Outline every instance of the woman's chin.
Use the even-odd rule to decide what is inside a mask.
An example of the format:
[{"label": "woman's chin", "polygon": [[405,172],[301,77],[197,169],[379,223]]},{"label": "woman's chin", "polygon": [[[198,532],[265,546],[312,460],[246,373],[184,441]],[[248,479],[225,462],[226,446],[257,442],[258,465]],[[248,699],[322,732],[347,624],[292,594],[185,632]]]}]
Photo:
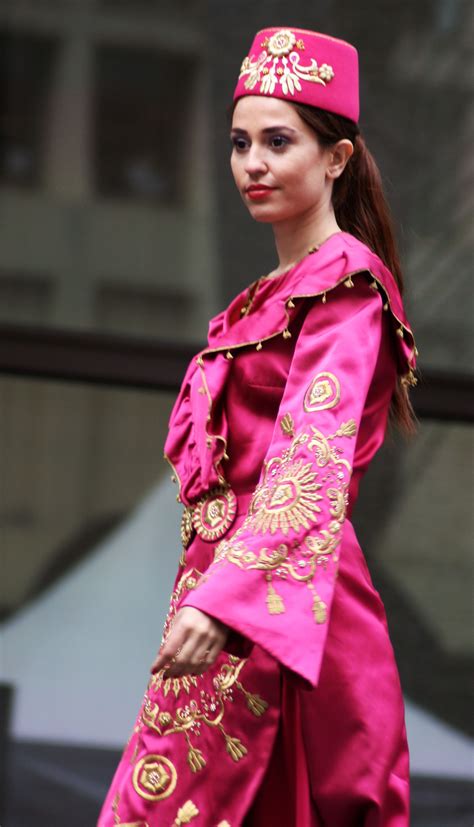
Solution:
[{"label": "woman's chin", "polygon": [[250,215],[254,220],[260,223],[269,223],[271,224],[279,222],[283,217],[278,210],[267,208],[263,205],[252,205],[248,207]]}]

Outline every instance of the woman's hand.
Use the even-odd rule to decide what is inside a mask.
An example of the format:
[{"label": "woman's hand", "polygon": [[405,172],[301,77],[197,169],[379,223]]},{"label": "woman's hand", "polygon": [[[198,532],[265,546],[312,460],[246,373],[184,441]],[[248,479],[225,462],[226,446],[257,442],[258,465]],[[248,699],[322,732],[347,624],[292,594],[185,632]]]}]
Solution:
[{"label": "woman's hand", "polygon": [[196,675],[205,672],[214,662],[225,644],[228,632],[228,628],[223,624],[197,609],[190,607],[184,607],[177,612],[167,639],[161,648],[151,668],[152,673],[166,668],[165,677],[176,677],[192,674]]}]

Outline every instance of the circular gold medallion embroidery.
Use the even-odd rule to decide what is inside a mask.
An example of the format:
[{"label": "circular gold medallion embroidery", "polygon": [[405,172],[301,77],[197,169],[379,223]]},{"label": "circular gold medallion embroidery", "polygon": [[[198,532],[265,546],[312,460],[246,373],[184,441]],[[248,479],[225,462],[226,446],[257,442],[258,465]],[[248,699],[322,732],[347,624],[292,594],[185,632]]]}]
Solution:
[{"label": "circular gold medallion embroidery", "polygon": [[334,374],[327,372],[321,372],[314,377],[305,394],[304,401],[304,408],[306,412],[311,412],[324,410],[332,408],[336,406],[340,400],[340,382]]},{"label": "circular gold medallion embroidery", "polygon": [[234,492],[229,488],[222,487],[215,489],[198,501],[194,507],[192,519],[194,528],[200,537],[206,541],[213,541],[219,539],[223,536],[233,523],[236,515],[237,502]]},{"label": "circular gold medallion embroidery", "polygon": [[132,781],[135,791],[143,798],[150,801],[158,801],[169,797],[173,792],[176,786],[177,780],[177,773],[175,768],[171,761],[164,756],[156,754],[148,754],[136,764],[133,774]]}]

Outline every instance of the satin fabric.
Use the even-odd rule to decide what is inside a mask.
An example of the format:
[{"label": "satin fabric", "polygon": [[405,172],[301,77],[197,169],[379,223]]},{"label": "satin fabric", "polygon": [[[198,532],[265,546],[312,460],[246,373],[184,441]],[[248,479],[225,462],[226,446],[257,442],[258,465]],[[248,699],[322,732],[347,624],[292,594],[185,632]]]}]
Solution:
[{"label": "satin fabric", "polygon": [[218,544],[194,536],[179,567],[164,636],[180,606],[193,605],[230,626],[227,647],[213,667],[202,676],[169,681],[160,672],[151,679],[132,734],[114,778],[98,822],[100,827],[192,824],[198,827],[293,827],[350,827],[406,827],[408,823],[408,762],[402,696],[382,603],[374,588],[350,520],[361,477],[382,442],[397,371],[411,378],[416,350],[394,279],[373,253],[347,233],[337,233],[317,252],[278,278],[263,280],[242,293],[210,325],[208,345],[190,365],[171,417],[166,452],[177,476],[181,501],[188,506],[219,483],[231,485],[237,497],[237,519]]}]

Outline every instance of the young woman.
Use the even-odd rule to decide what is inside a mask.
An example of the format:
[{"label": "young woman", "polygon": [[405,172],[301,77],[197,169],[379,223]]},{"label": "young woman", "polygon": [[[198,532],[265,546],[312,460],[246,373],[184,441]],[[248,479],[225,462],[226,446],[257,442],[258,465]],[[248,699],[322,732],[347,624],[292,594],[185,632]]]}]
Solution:
[{"label": "young woman", "polygon": [[360,827],[406,827],[408,823],[408,760],[401,690],[381,601],[372,584],[350,520],[361,477],[383,440],[389,411],[405,431],[413,426],[406,385],[414,383],[415,347],[402,305],[400,267],[378,170],[358,130],[358,75],[356,50],[346,42],[297,28],[259,31],[239,74],[232,120],[232,172],[243,201],[255,220],[272,224],[279,263],[210,323],[208,346],[191,362],[171,417],[165,452],[174,470],[184,511],[182,526],[183,549],[162,644],[137,721],[99,818],[99,826],[158,827],[193,823],[197,827]]}]

